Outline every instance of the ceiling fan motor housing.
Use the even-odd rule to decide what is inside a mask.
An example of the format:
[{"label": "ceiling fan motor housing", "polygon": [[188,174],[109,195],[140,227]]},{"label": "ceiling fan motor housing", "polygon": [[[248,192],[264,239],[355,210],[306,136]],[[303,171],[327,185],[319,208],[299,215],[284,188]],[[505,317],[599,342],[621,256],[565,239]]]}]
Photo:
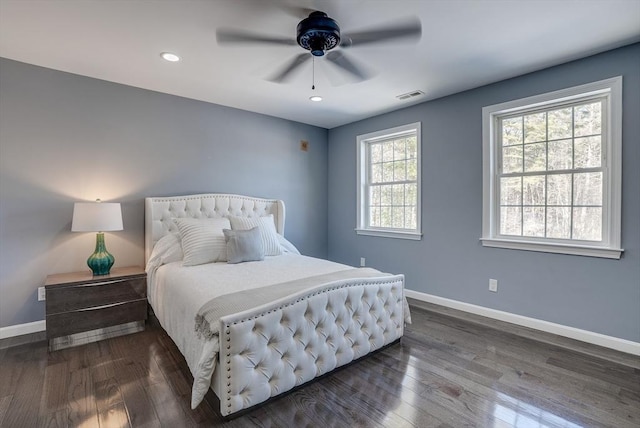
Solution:
[{"label": "ceiling fan motor housing", "polygon": [[329,17],[323,12],[316,11],[312,13],[298,24],[297,29],[297,43],[303,48],[310,51],[313,56],[323,56],[325,52],[330,50],[337,46],[340,42],[340,29],[336,21]]}]

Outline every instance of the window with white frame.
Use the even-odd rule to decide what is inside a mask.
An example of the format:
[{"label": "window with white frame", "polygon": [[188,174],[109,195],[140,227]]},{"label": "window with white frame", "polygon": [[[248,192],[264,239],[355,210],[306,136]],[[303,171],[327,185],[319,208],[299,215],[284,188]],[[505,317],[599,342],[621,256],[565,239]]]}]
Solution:
[{"label": "window with white frame", "polygon": [[613,258],[620,258],[621,154],[621,102],[622,78],[618,77],[560,91],[483,108],[483,172],[484,176],[483,245],[497,247]]},{"label": "window with white frame", "polygon": [[363,135],[357,136],[358,166],[358,215],[356,232],[359,234],[421,240],[420,184],[421,180],[420,161],[421,127],[419,122]]}]

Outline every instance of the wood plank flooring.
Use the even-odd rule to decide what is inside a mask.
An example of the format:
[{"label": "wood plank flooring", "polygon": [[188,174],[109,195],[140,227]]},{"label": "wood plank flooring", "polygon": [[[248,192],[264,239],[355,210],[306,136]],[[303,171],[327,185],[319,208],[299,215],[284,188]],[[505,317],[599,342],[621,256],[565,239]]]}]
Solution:
[{"label": "wood plank flooring", "polygon": [[408,326],[402,341],[227,422],[219,416],[213,394],[195,410],[190,409],[190,377],[184,360],[163,330],[152,319],[144,332],[49,353],[44,340],[0,349],[0,427],[212,427],[476,427],[616,427],[640,427],[640,358],[582,344],[572,348],[518,335],[518,328],[482,322],[480,318],[467,319],[412,302],[413,325]]}]

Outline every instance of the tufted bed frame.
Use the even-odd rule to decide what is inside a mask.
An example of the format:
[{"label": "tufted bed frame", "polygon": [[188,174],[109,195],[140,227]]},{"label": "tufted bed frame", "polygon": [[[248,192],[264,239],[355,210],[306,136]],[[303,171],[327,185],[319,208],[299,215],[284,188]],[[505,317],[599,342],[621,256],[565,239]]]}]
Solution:
[{"label": "tufted bed frame", "polygon": [[[404,321],[404,276],[396,275],[386,277],[350,280],[346,283],[332,284],[309,295],[297,295],[224,317],[220,319],[219,360],[212,379],[211,387],[219,398],[221,415],[226,417],[265,401],[396,341],[403,335]],[[226,194],[201,194],[178,197],[157,197],[145,199],[145,254],[147,260],[155,243],[163,236],[177,230],[172,218],[184,217],[261,216],[273,214],[277,232],[284,234],[285,209],[283,201]],[[256,365],[245,356],[249,352],[260,356],[260,362]]]}]

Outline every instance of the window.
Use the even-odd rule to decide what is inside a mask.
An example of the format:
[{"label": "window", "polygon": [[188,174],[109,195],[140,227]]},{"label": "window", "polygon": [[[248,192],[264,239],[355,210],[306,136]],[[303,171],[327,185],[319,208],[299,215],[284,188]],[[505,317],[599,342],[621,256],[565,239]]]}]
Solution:
[{"label": "window", "polygon": [[360,234],[420,240],[421,236],[420,216],[420,151],[421,141],[420,122],[359,136],[357,138],[358,162],[358,215],[356,232]]},{"label": "window", "polygon": [[483,108],[483,172],[484,176],[483,245],[488,246],[613,258],[620,258],[621,132],[621,101],[622,77],[602,81],[525,99]]}]

